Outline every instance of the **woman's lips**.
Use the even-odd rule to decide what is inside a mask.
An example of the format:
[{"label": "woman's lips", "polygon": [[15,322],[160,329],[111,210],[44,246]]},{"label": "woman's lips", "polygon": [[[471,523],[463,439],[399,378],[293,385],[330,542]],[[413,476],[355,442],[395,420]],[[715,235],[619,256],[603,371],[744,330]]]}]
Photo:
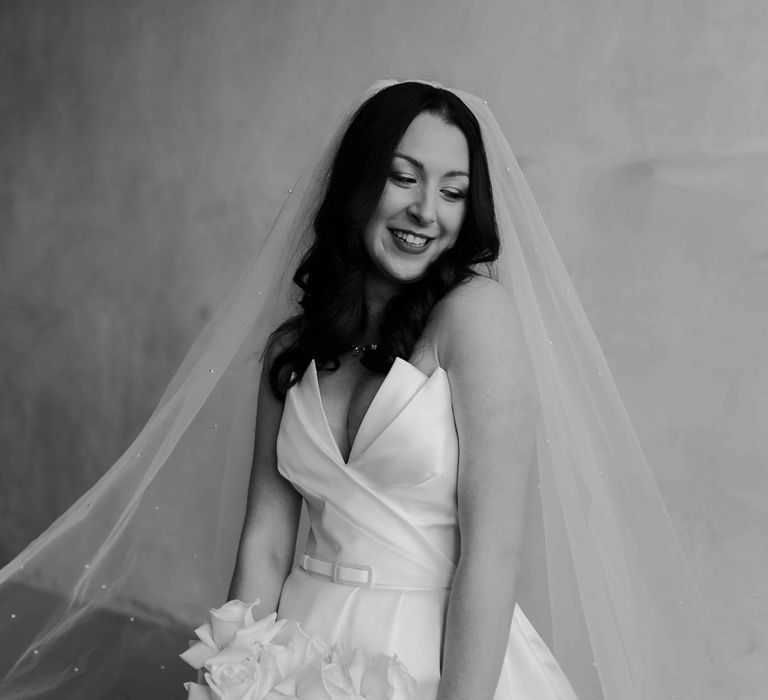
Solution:
[{"label": "woman's lips", "polygon": [[409,253],[416,253],[424,251],[428,246],[431,241],[429,237],[406,230],[391,228],[389,230],[397,247],[402,250]]}]

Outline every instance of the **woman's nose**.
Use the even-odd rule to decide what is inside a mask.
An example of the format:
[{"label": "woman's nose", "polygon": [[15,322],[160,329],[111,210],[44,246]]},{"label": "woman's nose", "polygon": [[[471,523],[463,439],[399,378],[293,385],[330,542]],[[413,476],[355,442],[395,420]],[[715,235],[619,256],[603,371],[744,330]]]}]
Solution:
[{"label": "woman's nose", "polygon": [[430,225],[436,221],[436,206],[435,199],[428,194],[423,194],[415,199],[410,205],[407,210],[409,215],[417,222],[421,225]]}]

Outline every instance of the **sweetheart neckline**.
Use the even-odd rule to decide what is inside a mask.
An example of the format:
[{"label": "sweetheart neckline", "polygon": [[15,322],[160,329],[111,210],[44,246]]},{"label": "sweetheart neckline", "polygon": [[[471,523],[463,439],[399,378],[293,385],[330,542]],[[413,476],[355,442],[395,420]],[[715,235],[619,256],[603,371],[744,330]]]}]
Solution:
[{"label": "sweetheart neckline", "polygon": [[414,370],[422,376],[426,383],[441,372],[447,376],[446,370],[438,364],[430,375],[426,373],[410,362],[397,356],[371,400],[364,414],[354,438],[351,442],[349,451],[346,460],[331,429],[324,407],[315,360],[311,359],[308,369],[311,367],[314,379],[313,387],[315,396],[318,403],[326,432],[330,442],[333,446],[338,459],[345,468],[351,464],[358,438],[369,419],[372,408],[381,394],[383,388],[390,379],[397,364],[401,363]]}]

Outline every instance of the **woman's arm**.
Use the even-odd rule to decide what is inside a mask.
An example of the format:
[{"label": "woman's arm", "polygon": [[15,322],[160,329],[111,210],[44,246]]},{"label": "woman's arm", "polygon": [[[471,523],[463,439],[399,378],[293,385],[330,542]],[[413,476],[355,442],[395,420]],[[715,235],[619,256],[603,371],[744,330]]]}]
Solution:
[{"label": "woman's arm", "polygon": [[293,559],[301,505],[301,497],[278,472],[276,446],[278,431],[282,415],[283,405],[272,393],[268,379],[269,362],[265,360],[260,384],[253,459],[245,518],[240,540],[236,564],[228,598],[237,598],[249,602],[257,598],[261,600],[262,611],[269,612],[276,610],[284,581],[290,570]]},{"label": "woman's arm", "polygon": [[441,306],[437,333],[438,356],[449,377],[459,444],[458,505],[461,551],[448,606],[438,700],[490,700],[494,696],[507,644],[515,601],[515,583],[518,570],[527,485],[534,448],[537,413],[530,360],[514,302],[500,285],[487,278],[474,279],[452,292]]}]

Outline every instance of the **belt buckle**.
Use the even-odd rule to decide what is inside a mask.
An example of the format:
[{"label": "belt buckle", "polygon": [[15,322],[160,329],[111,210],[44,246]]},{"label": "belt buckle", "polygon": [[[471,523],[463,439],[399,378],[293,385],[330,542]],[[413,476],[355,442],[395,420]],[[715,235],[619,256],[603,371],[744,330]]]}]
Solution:
[{"label": "belt buckle", "polygon": [[[336,561],[333,565],[331,578],[332,582],[347,585],[365,588],[372,588],[373,584],[373,570],[371,566],[365,565],[349,564]],[[365,572],[367,574],[367,578],[365,582],[361,582],[356,580],[351,580],[339,573],[342,568]]]}]

